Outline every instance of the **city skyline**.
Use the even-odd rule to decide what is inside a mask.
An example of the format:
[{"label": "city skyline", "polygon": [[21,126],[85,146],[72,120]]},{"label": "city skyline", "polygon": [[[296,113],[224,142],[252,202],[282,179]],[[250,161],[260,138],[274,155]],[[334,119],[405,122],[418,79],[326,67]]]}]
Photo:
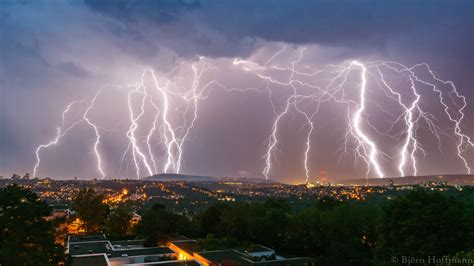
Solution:
[{"label": "city skyline", "polygon": [[[347,1],[344,6],[323,1],[292,3],[288,1],[258,4],[208,1],[156,2],[119,1],[115,2],[83,1],[48,4],[43,2],[2,3],[0,31],[7,37],[2,43],[0,137],[0,175],[29,172],[34,176],[61,178],[107,178],[111,177],[138,178],[166,172],[214,176],[248,176],[288,182],[315,181],[323,167],[331,178],[345,179],[440,174],[467,174],[474,170],[474,124],[474,95],[472,90],[474,63],[471,51],[474,39],[470,31],[474,22],[472,2],[416,1],[403,5],[393,1],[383,6],[369,0],[359,3]],[[338,14],[333,17],[321,19],[317,16],[326,13]]]}]

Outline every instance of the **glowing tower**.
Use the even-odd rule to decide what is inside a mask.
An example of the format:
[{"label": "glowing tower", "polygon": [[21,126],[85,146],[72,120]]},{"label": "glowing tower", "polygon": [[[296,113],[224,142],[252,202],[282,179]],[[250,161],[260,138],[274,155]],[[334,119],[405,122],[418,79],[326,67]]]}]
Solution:
[{"label": "glowing tower", "polygon": [[328,180],[326,176],[326,173],[324,168],[322,168],[320,172],[320,184],[323,185],[328,184]]}]

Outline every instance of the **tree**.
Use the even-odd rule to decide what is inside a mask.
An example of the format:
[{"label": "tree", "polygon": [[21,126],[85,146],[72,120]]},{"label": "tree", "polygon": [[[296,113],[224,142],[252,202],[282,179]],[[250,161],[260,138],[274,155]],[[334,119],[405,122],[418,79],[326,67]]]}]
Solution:
[{"label": "tree", "polygon": [[254,238],[253,240],[257,240],[260,244],[271,246],[275,248],[282,248],[291,220],[290,217],[291,210],[286,201],[279,199],[281,200],[269,199],[261,205],[254,206],[255,211],[248,214],[251,225],[252,234]]},{"label": "tree", "polygon": [[252,218],[254,218],[252,204],[237,204],[231,208],[224,210],[221,216],[221,226],[223,234],[226,236],[238,239],[239,240],[251,240],[253,235],[252,224]]},{"label": "tree", "polygon": [[1,230],[0,245],[0,265],[52,265],[64,260],[62,247],[54,243],[54,228],[51,222],[45,220],[44,217],[51,214],[51,209],[45,202],[40,200],[31,190],[14,185],[10,185],[0,190],[0,226]]},{"label": "tree", "polygon": [[111,212],[108,218],[106,226],[107,232],[109,235],[120,237],[126,235],[130,230],[131,225],[132,213],[125,207],[121,205],[118,206],[118,207]]},{"label": "tree", "polygon": [[468,243],[469,231],[465,221],[463,204],[438,192],[429,192],[421,189],[406,194],[392,201],[383,212],[379,227],[379,238],[376,252],[376,256],[379,264],[389,264],[391,257],[408,256],[412,256],[416,258],[425,258],[428,256],[442,257],[444,255],[453,254],[460,251],[466,250]]},{"label": "tree", "polygon": [[291,210],[291,208],[286,200],[284,199],[278,198],[280,199],[274,198],[269,198],[271,199],[267,199],[262,205],[263,209],[266,210],[272,209],[273,210],[280,210],[286,213],[289,213]]},{"label": "tree", "polygon": [[230,249],[234,249],[240,247],[245,247],[249,245],[249,243],[236,240],[236,239],[228,237],[225,237],[219,238],[212,234],[208,234],[205,239],[200,239],[199,244],[203,250],[210,251],[215,250]]},{"label": "tree", "polygon": [[342,204],[340,201],[332,197],[328,196],[322,196],[316,203],[316,207],[321,210],[326,210],[331,209]]},{"label": "tree", "polygon": [[231,208],[227,205],[222,203],[218,203],[209,207],[197,218],[199,222],[199,227],[200,231],[204,236],[208,234],[217,234],[222,233],[222,216],[224,212]]},{"label": "tree", "polygon": [[286,239],[284,243],[284,251],[287,253],[302,256],[319,257],[322,253],[322,231],[321,226],[320,211],[315,208],[308,208],[300,211],[292,216],[290,224],[286,233]]},{"label": "tree", "polygon": [[474,262],[474,250],[469,250],[471,251],[462,251],[448,257],[450,261],[442,262],[441,265],[444,266],[448,266],[467,265],[472,265],[472,262]]},{"label": "tree", "polygon": [[332,265],[369,265],[373,259],[374,250],[377,237],[377,233],[376,229],[378,220],[380,216],[380,210],[375,206],[362,203],[346,203],[321,212],[321,232],[323,236],[321,264]]},{"label": "tree", "polygon": [[103,203],[104,198],[102,194],[98,194],[91,188],[86,188],[79,191],[72,203],[72,208],[76,213],[79,218],[83,221],[86,232],[91,233],[95,233],[99,232],[104,225],[107,217],[108,207],[107,205]]},{"label": "tree", "polygon": [[146,246],[154,246],[160,244],[164,244],[168,240],[169,236],[175,234],[179,234],[187,230],[188,222],[187,218],[178,214],[171,212],[162,207],[163,205],[159,205],[155,204],[150,210],[148,210],[142,215],[142,219],[136,227],[137,233],[147,237]]}]

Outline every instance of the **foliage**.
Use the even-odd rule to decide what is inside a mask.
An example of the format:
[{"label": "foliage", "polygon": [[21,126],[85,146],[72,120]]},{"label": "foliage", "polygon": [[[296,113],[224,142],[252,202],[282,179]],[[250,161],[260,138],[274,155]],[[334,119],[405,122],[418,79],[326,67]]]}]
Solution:
[{"label": "foliage", "polygon": [[147,238],[146,245],[153,246],[166,243],[169,236],[176,234],[181,234],[187,229],[189,222],[186,217],[180,215],[167,210],[161,205],[155,205],[151,209],[147,211],[142,215],[142,219],[136,227],[136,232],[140,235],[146,236]]},{"label": "foliage", "polygon": [[198,236],[206,237],[205,243],[211,247],[218,245],[228,246],[232,241],[258,243],[274,248],[280,253],[292,256],[309,256],[317,259],[320,265],[370,265],[388,263],[391,256],[441,256],[472,247],[472,241],[468,241],[470,231],[467,225],[470,220],[463,212],[463,205],[460,201],[435,193],[423,190],[405,193],[388,203],[380,201],[362,202],[341,202],[328,197],[318,200],[314,206],[296,211],[292,210],[285,201],[272,199],[262,203],[245,203],[225,204],[219,203],[208,208],[194,218],[194,224],[199,227]]},{"label": "foliage", "polygon": [[104,197],[103,195],[96,193],[94,189],[90,188],[84,188],[78,192],[74,199],[72,203],[72,208],[76,213],[79,218],[83,221],[86,232],[91,233],[95,233],[100,232],[101,229],[105,224],[108,212],[108,206],[103,203]]},{"label": "foliage", "polygon": [[465,251],[457,252],[454,256],[450,256],[446,257],[446,262],[442,262],[441,265],[444,266],[466,265],[470,265],[474,264],[474,250],[469,250],[471,251]]},{"label": "foliage", "polygon": [[109,235],[114,236],[125,236],[130,232],[132,215],[131,211],[125,207],[120,204],[118,207],[111,211],[106,224],[106,230]]},{"label": "foliage", "polygon": [[308,256],[316,258],[323,252],[323,244],[321,222],[321,211],[316,208],[306,208],[294,214],[291,218],[290,225],[286,232],[286,239],[284,243],[284,252],[291,254]]},{"label": "foliage", "polygon": [[210,206],[206,209],[200,214],[196,217],[197,225],[199,228],[199,232],[203,232],[205,234],[220,234],[223,232],[222,223],[222,216],[224,212],[229,210],[230,207],[228,205],[220,203],[215,204]]},{"label": "foliage", "polygon": [[37,195],[30,190],[16,185],[12,185],[0,190],[0,228],[2,229],[0,240],[0,265],[49,265],[57,263],[64,260],[62,247],[54,243],[54,228],[51,222],[45,220],[44,217],[50,215],[51,209],[46,203],[38,199]]},{"label": "foliage", "polygon": [[469,242],[468,236],[469,230],[465,221],[463,204],[438,192],[430,192],[420,189],[400,197],[389,204],[382,216],[379,225],[379,239],[376,252],[377,259],[380,264],[388,264],[392,256],[411,256],[417,258],[425,258],[429,256],[443,257],[442,256],[465,250]]},{"label": "foliage", "polygon": [[372,261],[374,248],[377,237],[376,226],[380,211],[376,206],[357,203],[347,203],[322,212],[320,213],[321,225],[322,245],[321,262],[327,265],[342,265],[346,264],[359,265],[368,265]]},{"label": "foliage", "polygon": [[321,210],[328,210],[333,208],[342,204],[341,202],[334,198],[329,196],[322,196],[316,203],[316,207]]},{"label": "foliage", "polygon": [[240,241],[234,238],[228,237],[223,237],[219,238],[212,234],[208,234],[207,236],[199,241],[199,245],[201,246],[203,250],[209,251],[216,250],[228,249],[240,247],[244,247],[249,245],[249,243],[247,242]]}]

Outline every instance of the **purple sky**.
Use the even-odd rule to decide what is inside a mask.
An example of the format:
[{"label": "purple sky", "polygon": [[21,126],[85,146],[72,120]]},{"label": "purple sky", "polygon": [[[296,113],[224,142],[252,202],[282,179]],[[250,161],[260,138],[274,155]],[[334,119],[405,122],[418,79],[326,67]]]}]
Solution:
[{"label": "purple sky", "polygon": [[[474,139],[474,74],[474,33],[474,3],[470,1],[309,1],[138,1],[131,0],[105,1],[80,1],[2,1],[0,7],[0,174],[8,177],[15,173],[31,172],[36,161],[35,149],[54,138],[65,106],[75,100],[90,99],[100,87],[109,84],[129,84],[139,82],[144,69],[151,69],[162,76],[178,67],[169,77],[172,82],[170,89],[178,92],[192,87],[192,65],[215,67],[203,76],[202,82],[214,80],[230,88],[254,88],[264,91],[267,84],[253,72],[245,71],[233,64],[235,58],[263,64],[283,47],[288,48],[271,63],[281,67],[290,67],[304,48],[304,56],[298,67],[322,68],[325,64],[346,64],[354,60],[365,62],[380,60],[397,61],[406,65],[428,63],[440,79],[453,81],[468,103],[461,129]],[[221,86],[214,86],[208,98],[199,102],[199,116],[183,147],[182,173],[205,175],[263,177],[265,155],[275,116],[267,94],[253,91],[228,93]],[[354,160],[353,153],[340,152],[347,123],[344,108],[327,102],[313,121],[315,125],[308,162],[310,178],[317,178],[320,168],[325,168],[329,177],[340,178],[366,177],[366,163]],[[102,141],[99,147],[107,177],[136,177],[130,153],[121,167],[121,157],[129,142],[126,136],[130,123],[127,106],[127,88],[108,88],[102,93],[90,115],[91,119],[100,126]],[[41,151],[41,163],[37,176],[94,178],[99,176],[93,151],[95,136],[90,127],[80,125],[62,139],[59,144]],[[463,163],[456,155],[457,139],[453,132],[453,124],[443,114],[436,95],[427,93],[423,95],[422,106],[432,112],[443,132],[440,151],[436,140],[421,122],[417,137],[427,153],[417,153],[419,174],[467,173]],[[277,150],[272,158],[271,179],[300,183],[305,180],[304,157],[307,127],[302,116],[293,110],[279,125]],[[372,135],[378,146],[392,156],[381,160],[386,176],[398,176],[397,166],[400,159],[396,155],[403,143],[403,135],[396,141]],[[288,96],[288,88],[272,84],[270,88],[276,110],[281,111]],[[374,83],[370,84],[370,100],[399,115],[399,111],[377,93]],[[153,150],[161,172],[166,159],[166,150],[156,136]],[[184,108],[177,99],[170,108],[170,119],[179,126]],[[154,120],[149,111],[141,120],[137,135],[144,136]],[[373,123],[383,129],[386,117],[376,109],[367,108]],[[397,90],[404,94],[410,87],[402,77],[393,77]],[[472,147],[464,152],[467,163],[474,168],[474,151]],[[288,78],[288,73],[275,71],[268,74],[282,81]],[[78,109],[72,111],[68,121],[80,118]],[[308,112],[314,108],[314,103],[301,103]],[[148,175],[141,165],[141,176]],[[376,177],[372,170],[368,176]]]}]

